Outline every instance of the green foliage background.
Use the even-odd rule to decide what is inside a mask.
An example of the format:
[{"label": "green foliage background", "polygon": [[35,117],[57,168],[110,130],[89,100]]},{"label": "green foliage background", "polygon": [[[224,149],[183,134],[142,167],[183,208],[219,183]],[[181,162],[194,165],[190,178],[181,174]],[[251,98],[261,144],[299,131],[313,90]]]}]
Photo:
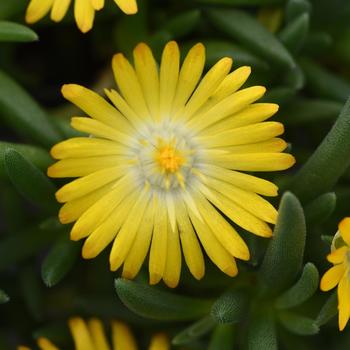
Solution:
[{"label": "green foliage background", "polygon": [[[34,344],[33,338],[44,335],[66,349],[72,347],[66,323],[67,318],[73,315],[96,316],[106,320],[118,318],[127,322],[132,326],[141,344],[146,346],[152,333],[165,330],[173,340],[174,348],[222,350],[241,349],[257,350],[290,349],[349,349],[350,335],[348,328],[341,334],[337,331],[335,294],[318,292],[319,276],[328,267],[325,258],[339,219],[350,214],[350,102],[345,103],[350,93],[350,1],[343,0],[139,0],[140,12],[134,16],[123,15],[109,0],[105,10],[98,13],[94,29],[84,36],[76,29],[72,14],[59,24],[44,20],[34,27],[35,32],[22,26],[27,0],[1,0],[0,5],[0,194],[1,217],[0,231],[0,349],[9,350],[21,343]],[[207,67],[223,56],[233,56],[235,66],[250,65],[253,71],[247,85],[260,84],[269,88],[264,100],[280,104],[280,111],[275,118],[284,123],[291,153],[297,157],[297,165],[289,172],[271,176],[281,187],[280,212],[273,239],[266,240],[241,232],[250,247],[252,258],[248,263],[240,264],[240,275],[234,279],[226,277],[207,261],[207,274],[201,282],[195,281],[184,266],[180,287],[172,291],[163,286],[147,286],[147,269],[143,270],[136,281],[125,281],[109,271],[107,252],[90,262],[80,259],[80,244],[68,240],[69,227],[60,225],[56,217],[58,207],[53,194],[62,181],[53,182],[45,176],[47,166],[52,163],[48,150],[55,142],[77,134],[69,126],[69,117],[78,111],[62,99],[59,91],[62,84],[73,82],[91,87],[98,91],[113,85],[110,63],[113,54],[119,50],[130,56],[132,48],[141,40],[150,44],[159,58],[164,43],[172,39],[178,40],[184,52],[194,43],[200,41],[207,46]]]}]

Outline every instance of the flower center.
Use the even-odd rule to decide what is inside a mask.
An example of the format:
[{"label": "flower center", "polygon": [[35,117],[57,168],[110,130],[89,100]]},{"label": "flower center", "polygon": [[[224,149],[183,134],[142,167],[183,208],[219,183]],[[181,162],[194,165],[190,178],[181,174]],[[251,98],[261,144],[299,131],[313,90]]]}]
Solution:
[{"label": "flower center", "polygon": [[158,162],[161,168],[167,172],[174,173],[178,171],[181,166],[185,163],[185,159],[183,155],[175,148],[171,145],[167,145],[159,149],[156,155],[156,159]]},{"label": "flower center", "polygon": [[193,143],[192,138],[187,131],[181,125],[175,124],[170,121],[164,121],[163,123],[151,125],[144,129],[142,136],[139,140],[139,146],[135,149],[137,160],[137,168],[135,168],[137,176],[141,183],[146,183],[150,185],[152,189],[163,191],[176,191],[186,187],[192,181],[193,175],[191,171],[198,161],[198,147]]}]

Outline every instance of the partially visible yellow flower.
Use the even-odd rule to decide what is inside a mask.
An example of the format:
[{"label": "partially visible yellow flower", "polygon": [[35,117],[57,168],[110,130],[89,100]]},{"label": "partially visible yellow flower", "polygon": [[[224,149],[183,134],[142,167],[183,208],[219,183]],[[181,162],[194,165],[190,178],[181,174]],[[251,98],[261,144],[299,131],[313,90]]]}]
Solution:
[{"label": "partially visible yellow flower", "polygon": [[[27,9],[26,18],[27,23],[34,23],[38,21],[48,14],[51,9],[51,19],[56,22],[61,21],[67,12],[72,0],[31,0]],[[95,11],[101,10],[104,6],[104,0],[74,0],[74,13],[77,24],[80,30],[84,33],[88,32],[93,26]],[[135,14],[137,11],[137,5],[136,0],[114,0],[121,10],[127,14]]]},{"label": "partially visible yellow flower", "polygon": [[276,223],[277,211],[263,196],[277,196],[278,188],[273,183],[244,172],[285,170],[294,164],[294,157],[283,152],[287,145],[279,136],[284,132],[283,125],[276,121],[265,122],[278,111],[278,105],[269,103],[254,103],[264,95],[266,89],[260,85],[239,90],[250,76],[250,67],[241,67],[230,73],[232,62],[230,58],[223,58],[201,78],[205,62],[205,47],[201,44],[195,45],[189,52],[181,67],[179,47],[174,41],[165,45],[159,70],[150,48],[141,43],[134,49],[134,66],[121,54],[114,55],[112,64],[118,90],[104,90],[114,106],[95,93],[81,86],[72,84],[63,86],[62,91],[65,98],[75,104],[91,117],[72,117],[72,127],[93,136],[74,138],[61,142],[52,148],[51,155],[59,161],[48,169],[48,176],[57,178],[79,177],[56,192],[56,199],[64,204],[59,213],[61,223],[75,222],[71,232],[71,240],[86,238],[82,253],[85,259],[94,258],[113,242],[110,258],[110,267],[113,272],[123,265],[123,277],[131,279],[136,276],[149,251],[150,284],[157,284],[162,278],[169,287],[175,287],[179,282],[182,257],[181,251],[192,275],[198,279],[203,277],[205,270],[202,248],[216,265],[229,276],[235,276],[238,272],[235,259],[249,260],[250,256],[247,245],[223,214],[239,226],[259,236],[270,237],[273,231],[269,225]]},{"label": "partially visible yellow flower", "polygon": [[[75,350],[136,350],[139,348],[135,338],[128,326],[122,322],[116,321],[112,321],[111,325],[112,335],[111,333],[112,345],[110,345],[109,337],[106,336],[102,322],[94,317],[87,322],[80,318],[76,317],[69,320],[69,326],[75,345]],[[152,337],[148,350],[170,350],[170,344],[166,335],[161,333]],[[42,337],[37,340],[38,347],[42,350],[60,350],[49,339]],[[23,346],[19,346],[16,350],[30,350],[30,348]]]},{"label": "partially visible yellow flower", "polygon": [[327,256],[327,260],[334,265],[322,276],[320,287],[322,291],[328,291],[338,286],[337,292],[338,298],[339,324],[339,329],[342,331],[345,327],[350,317],[350,217],[345,217],[338,225],[339,230],[335,236],[332,246],[332,252]]}]

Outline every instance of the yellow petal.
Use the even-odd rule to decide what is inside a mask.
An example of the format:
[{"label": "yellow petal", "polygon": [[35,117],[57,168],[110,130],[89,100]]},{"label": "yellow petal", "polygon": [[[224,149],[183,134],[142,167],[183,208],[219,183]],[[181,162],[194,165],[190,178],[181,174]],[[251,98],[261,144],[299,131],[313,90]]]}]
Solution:
[{"label": "yellow petal", "polygon": [[149,350],[170,350],[170,343],[168,338],[165,334],[161,333],[154,335],[151,340],[151,343],[148,349]]},{"label": "yellow petal", "polygon": [[295,159],[292,155],[284,153],[251,153],[247,154],[241,154],[221,155],[217,157],[212,159],[212,163],[223,166],[230,169],[246,171],[274,171],[285,170],[289,168],[295,164]]},{"label": "yellow petal", "polygon": [[76,350],[95,350],[95,349],[91,335],[85,322],[80,318],[71,318],[68,323],[69,325],[70,330],[72,334],[75,345]]},{"label": "yellow petal", "polygon": [[270,227],[262,220],[257,217],[253,214],[246,210],[241,206],[223,195],[213,190],[207,190],[203,185],[202,191],[205,196],[221,211],[235,223],[240,226],[246,230],[255,234],[259,236],[266,237],[272,237],[272,231]]},{"label": "yellow petal", "polygon": [[202,217],[204,218],[205,222],[214,234],[223,247],[233,256],[243,260],[249,260],[250,256],[249,251],[247,246],[243,240],[234,229],[210,203],[201,195],[197,193],[193,196],[197,204]]},{"label": "yellow petal", "polygon": [[138,9],[136,0],[114,0],[115,2],[123,12],[130,15],[130,14],[134,14],[137,13]]},{"label": "yellow petal", "polygon": [[48,176],[54,178],[77,177],[85,176],[95,172],[106,168],[110,168],[121,162],[120,156],[100,156],[96,157],[80,158],[68,159],[64,159],[57,162],[48,168],[47,172]]},{"label": "yellow petal", "polygon": [[89,330],[94,343],[95,349],[102,350],[111,350],[110,345],[109,347],[108,341],[105,334],[103,325],[101,321],[95,318],[89,320],[88,325]]},{"label": "yellow petal", "polygon": [[56,159],[75,158],[79,158],[99,156],[117,155],[126,154],[126,148],[115,142],[107,140],[95,138],[80,137],[76,137],[61,142],[55,145],[51,150],[51,156]]},{"label": "yellow petal", "polygon": [[31,0],[27,9],[26,14],[26,22],[31,24],[36,22],[45,16],[49,11],[53,4],[53,0]]},{"label": "yellow petal", "polygon": [[154,223],[154,209],[153,205],[149,204],[147,209],[142,220],[142,224],[139,229],[138,233],[135,238],[135,240],[131,249],[125,260],[122,274],[123,278],[129,279],[133,279],[138,273],[148,253],[151,241]]},{"label": "yellow petal", "polygon": [[178,44],[174,41],[170,41],[172,42],[167,43],[163,51],[162,56],[160,68],[160,118],[168,117],[171,110],[171,106],[175,95],[178,79],[179,74],[180,54]]},{"label": "yellow petal", "polygon": [[92,5],[95,10],[99,10],[103,8],[104,6],[104,0],[90,0],[90,1]]},{"label": "yellow petal", "polygon": [[225,196],[252,214],[265,221],[271,223],[275,223],[277,219],[277,210],[267,201],[255,193],[246,191],[238,188],[222,181],[211,178],[206,178],[206,185]]},{"label": "yellow petal", "polygon": [[159,198],[157,194],[153,199],[153,203],[155,212],[154,221],[154,229],[153,233],[151,246],[149,260],[149,264],[150,284],[156,284],[162,279],[165,268],[167,252],[168,232],[168,220],[166,208],[162,202],[162,198]]},{"label": "yellow petal", "polygon": [[283,134],[284,130],[283,124],[276,122],[263,122],[265,123],[251,124],[252,125],[237,128],[218,133],[210,136],[198,136],[195,140],[205,147],[220,147],[240,145],[251,144],[264,141]]},{"label": "yellow petal", "polygon": [[73,181],[64,186],[58,191],[56,193],[56,197],[57,201],[62,203],[74,200],[88,194],[113,181],[121,177],[125,172],[125,166],[116,166],[118,167],[109,168],[99,171]]},{"label": "yellow petal", "polygon": [[230,153],[242,154],[253,153],[279,153],[284,151],[288,146],[288,145],[283,139],[279,138],[273,138],[268,140],[250,144],[230,146],[222,148]]},{"label": "yellow petal", "polygon": [[176,202],[176,215],[182,248],[182,249],[186,263],[191,273],[195,278],[199,280],[204,276],[205,270],[205,266],[203,254],[195,232],[191,223],[188,216],[184,203],[181,201]]},{"label": "yellow petal", "polygon": [[58,346],[57,348],[51,341],[50,342],[47,338],[41,337],[37,340],[38,345],[41,350],[59,350]]},{"label": "yellow petal", "polygon": [[346,254],[349,252],[349,248],[346,246],[344,246],[340,248],[335,250],[327,256],[327,260],[332,263],[334,264],[338,264],[342,263],[345,259],[346,258]]},{"label": "yellow petal", "polygon": [[129,145],[133,143],[133,139],[129,136],[125,134],[121,133],[117,130],[97,120],[89,118],[83,117],[73,117],[71,120],[71,124],[73,128],[79,131],[93,135],[101,138],[105,138],[116,142],[125,144]]},{"label": "yellow petal", "polygon": [[95,14],[95,11],[90,1],[84,0],[75,0],[74,13],[75,19],[77,23],[79,29],[84,33],[88,32],[92,28]]},{"label": "yellow petal", "polygon": [[176,225],[174,230],[169,224],[168,229],[168,234],[167,253],[165,269],[163,275],[163,279],[166,285],[171,288],[175,288],[178,284],[180,279],[181,269],[181,249],[180,245],[179,234],[177,226]]},{"label": "yellow petal", "polygon": [[75,84],[67,84],[62,86],[62,93],[65,98],[74,104],[81,109],[90,116],[95,119],[112,127],[121,132],[126,133],[132,133],[133,131],[130,125],[120,113],[111,105],[104,99],[100,96],[94,92],[79,85]]},{"label": "yellow petal", "polygon": [[76,221],[85,211],[106,194],[112,189],[113,183],[110,183],[84,196],[66,203],[62,206],[59,212],[59,219],[62,224],[70,223]]},{"label": "yellow petal", "polygon": [[127,325],[121,322],[117,321],[113,321],[112,324],[112,334],[113,350],[137,350],[138,348],[136,344],[136,341],[129,328]]},{"label": "yellow petal", "polygon": [[29,347],[25,346],[19,346],[18,345],[17,350],[31,350]]},{"label": "yellow petal", "polygon": [[321,280],[320,285],[320,289],[323,291],[328,291],[332,289],[337,285],[344,274],[345,273],[345,269],[343,265],[342,264],[331,267],[325,274],[324,274]]},{"label": "yellow petal", "polygon": [[346,217],[340,222],[338,227],[341,234],[341,236],[346,244],[349,246],[350,246],[350,217]]},{"label": "yellow petal", "polygon": [[226,182],[231,184],[244,190],[255,192],[262,195],[267,196],[278,196],[278,187],[274,184],[264,179],[259,178],[254,176],[227,169],[213,165],[207,165],[199,171],[207,175]]},{"label": "yellow petal", "polygon": [[153,56],[151,49],[144,43],[141,43],[136,46],[133,53],[134,55],[134,62],[137,75],[141,84],[144,96],[152,117],[155,121],[159,119],[159,82],[158,69],[157,64]]},{"label": "yellow petal", "polygon": [[51,12],[51,19],[56,22],[57,22],[61,21],[66,14],[68,10],[70,3],[71,5],[71,0],[54,0],[53,6]]},{"label": "yellow petal", "polygon": [[188,122],[188,127],[193,129],[197,132],[199,132],[211,125],[212,125],[223,119],[244,109],[250,104],[254,102],[263,96],[266,90],[263,86],[254,86],[239,91],[231,95],[224,99],[204,113],[199,113],[193,118]]},{"label": "yellow petal", "polygon": [[98,226],[89,236],[86,240],[83,246],[82,251],[82,255],[84,259],[90,259],[94,258],[100,254],[113,240],[117,235],[119,230],[123,224],[126,220],[130,211],[134,205],[137,198],[136,194],[131,194],[123,200],[111,213],[108,217],[103,220]]},{"label": "yellow petal", "polygon": [[117,54],[113,56],[112,62],[112,66],[116,82],[124,98],[131,108],[143,119],[147,120],[151,120],[150,112],[149,112],[142,89],[136,73],[134,69],[126,58],[121,54]]},{"label": "yellow petal", "polygon": [[133,244],[135,238],[138,233],[140,225],[142,225],[142,218],[150,200],[150,196],[149,189],[145,187],[139,196],[136,202],[125,218],[125,221],[118,234],[113,244],[110,256],[110,266],[112,271],[116,270],[122,265],[126,258]]},{"label": "yellow petal", "polygon": [[232,277],[237,275],[238,271],[237,266],[233,257],[229,253],[221,244],[207,225],[198,219],[198,218],[189,208],[188,212],[195,229],[202,245],[208,256],[215,265],[222,271],[228,275]]},{"label": "yellow petal", "polygon": [[134,181],[127,175],[126,175],[118,181],[111,190],[111,191],[101,198],[98,201],[82,214],[73,227],[71,233],[71,240],[78,240],[91,234],[99,225],[99,224],[105,220],[126,196],[133,192],[136,185]]},{"label": "yellow petal", "polygon": [[350,297],[349,299],[350,291],[350,283],[348,275],[347,274],[342,277],[342,278],[339,283],[337,294],[338,294],[338,299],[339,321],[339,327],[340,331],[344,330],[345,327],[349,319],[350,315]]},{"label": "yellow petal", "polygon": [[255,103],[245,107],[244,109],[227,117],[220,121],[210,126],[206,129],[202,131],[203,134],[208,135],[217,134],[215,133],[223,132],[227,130],[245,126],[248,125],[258,123],[264,121],[274,115],[278,111],[279,107],[277,104],[267,103]]},{"label": "yellow petal", "polygon": [[180,119],[187,119],[191,118],[194,113],[205,103],[214,92],[230,71],[232,64],[232,59],[228,58],[223,58],[213,66],[203,78],[193,93],[183,110],[178,112],[175,118]]},{"label": "yellow petal", "polygon": [[205,60],[205,47],[199,43],[192,47],[188,53],[182,65],[180,72],[175,96],[172,107],[172,114],[176,113],[183,108],[188,100],[200,79],[203,71]]}]

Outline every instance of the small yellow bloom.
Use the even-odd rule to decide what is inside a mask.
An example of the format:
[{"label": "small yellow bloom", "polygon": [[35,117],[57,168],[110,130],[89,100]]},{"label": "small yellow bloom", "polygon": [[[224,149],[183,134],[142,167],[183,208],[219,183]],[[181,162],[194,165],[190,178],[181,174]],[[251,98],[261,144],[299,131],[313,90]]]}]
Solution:
[{"label": "small yellow bloom", "polygon": [[[31,0],[27,9],[26,16],[26,22],[31,24],[36,22],[43,18],[51,9],[51,19],[56,22],[61,21],[67,12],[72,0]],[[74,13],[77,24],[80,30],[84,33],[88,32],[92,28],[95,14],[95,11],[101,10],[104,6],[104,0],[74,0]],[[136,0],[114,0],[115,2],[124,13],[129,14],[135,14],[137,11],[137,5]]]},{"label": "small yellow bloom", "polygon": [[[99,320],[95,318],[91,319],[87,322],[80,318],[76,317],[69,320],[69,326],[75,345],[75,350],[137,350],[138,346],[134,336],[127,325],[118,321],[112,321],[111,326],[112,333],[111,337],[112,341],[112,347],[105,333],[103,323]],[[166,335],[161,333],[153,336],[148,349],[151,350],[170,350],[170,344]],[[59,348],[46,338],[40,337],[36,342],[41,350],[59,350]],[[16,350],[30,350],[30,348],[23,346],[19,346]]]},{"label": "small yellow bloom", "polygon": [[265,121],[277,112],[279,106],[268,103],[254,103],[266,93],[263,86],[254,86],[238,91],[250,75],[250,67],[241,67],[230,73],[232,62],[231,58],[223,58],[201,79],[205,62],[205,47],[199,43],[190,50],[181,67],[179,47],[175,42],[169,42],[165,47],[159,69],[148,45],[140,44],[134,49],[134,68],[122,54],[115,55],[112,64],[118,90],[104,90],[114,106],[95,93],[81,86],[72,84],[63,86],[63,95],[92,118],[72,117],[73,128],[92,136],[74,138],[61,142],[52,148],[51,155],[59,161],[48,169],[48,175],[55,178],[74,177],[78,178],[60,189],[55,196],[63,204],[59,216],[62,223],[76,222],[71,232],[71,240],[86,238],[82,253],[84,258],[94,258],[111,243],[110,266],[113,272],[123,265],[123,277],[131,279],[136,276],[149,251],[150,284],[157,284],[162,278],[169,287],[175,287],[179,282],[182,256],[181,251],[192,275],[199,280],[203,277],[205,268],[202,247],[213,262],[226,274],[233,277],[238,273],[235,259],[250,260],[248,247],[235,229],[222,214],[246,230],[263,237],[271,237],[272,231],[269,225],[276,222],[277,212],[273,206],[260,196],[276,196],[278,189],[273,183],[242,172],[285,170],[294,164],[294,157],[283,152],[287,144],[278,136],[284,132],[282,123]]},{"label": "small yellow bloom", "polygon": [[332,246],[332,252],[327,256],[327,260],[334,265],[322,276],[320,287],[322,291],[328,291],[337,286],[339,318],[339,329],[342,331],[345,327],[350,317],[350,216],[342,220],[338,226],[339,230],[334,238]]}]

